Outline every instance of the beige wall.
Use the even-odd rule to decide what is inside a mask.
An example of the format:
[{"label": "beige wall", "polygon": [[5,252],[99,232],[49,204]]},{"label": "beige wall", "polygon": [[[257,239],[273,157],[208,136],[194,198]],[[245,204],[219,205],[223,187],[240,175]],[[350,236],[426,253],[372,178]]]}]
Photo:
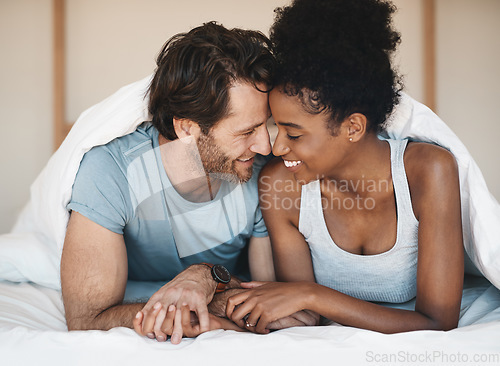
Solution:
[{"label": "beige wall", "polygon": [[52,88],[51,84],[52,70],[51,30],[52,22],[50,0],[0,0],[0,137],[0,233],[7,232],[11,227],[18,213],[27,201],[29,194],[29,187],[51,155],[52,141]]},{"label": "beige wall", "polygon": [[[186,0],[182,1],[152,0],[67,0],[67,103],[66,118],[73,122],[84,109],[101,100],[123,85],[143,77],[153,71],[155,55],[169,36],[210,20],[217,20],[227,26],[259,29],[267,33],[273,18],[273,8],[288,3],[288,0]],[[7,232],[14,222],[16,215],[28,199],[28,187],[50,157],[52,144],[52,69],[51,33],[52,19],[50,0],[0,0],[0,35],[2,56],[0,60],[0,101],[2,141],[0,145],[0,233]],[[500,34],[500,0],[437,0],[438,31],[438,112],[466,144],[482,169],[492,192],[500,199],[500,173],[497,167],[500,147],[494,140],[500,128],[494,108],[499,96],[495,86],[500,82],[500,47],[496,37]],[[422,31],[420,20],[422,9],[422,0],[395,0],[399,9],[395,21],[403,36],[403,42],[395,59],[404,75],[407,91],[418,100],[423,100]]]},{"label": "beige wall", "polygon": [[401,33],[402,41],[399,47],[394,60],[394,64],[398,66],[398,70],[403,77],[406,92],[419,101],[423,101],[424,97],[423,74],[423,26],[421,21],[423,12],[423,2],[420,0],[395,0],[394,2],[398,9],[394,17],[395,28]]},{"label": "beige wall", "polygon": [[465,144],[481,169],[491,192],[500,201],[500,144],[498,140],[500,133],[500,116],[498,107],[500,106],[500,94],[498,90],[500,83],[500,0],[437,0],[437,16],[439,20],[437,27],[437,47],[439,51],[437,57],[437,107],[440,116],[453,130]]}]

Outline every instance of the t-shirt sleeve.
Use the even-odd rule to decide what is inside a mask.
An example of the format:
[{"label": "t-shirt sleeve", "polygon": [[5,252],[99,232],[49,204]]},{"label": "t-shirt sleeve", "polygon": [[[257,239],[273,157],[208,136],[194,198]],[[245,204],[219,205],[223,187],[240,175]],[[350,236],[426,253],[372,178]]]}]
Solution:
[{"label": "t-shirt sleeve", "polygon": [[126,177],[112,153],[104,146],[100,146],[92,149],[84,155],[75,179],[73,187],[71,199],[66,209],[78,212],[96,223],[118,234],[122,234],[127,220],[127,203],[128,185]]},{"label": "t-shirt sleeve", "polygon": [[[257,207],[254,218],[254,226],[252,236],[259,237],[264,237],[268,236],[268,232],[261,211],[260,206]],[[255,184],[257,185],[257,181],[261,170],[266,163],[271,160],[273,155],[269,154],[268,156],[264,156],[258,155],[257,156],[254,166],[254,171],[252,179],[255,180]],[[257,195],[257,201],[258,199],[258,193]]]},{"label": "t-shirt sleeve", "polygon": [[268,232],[262,215],[260,207],[257,207],[257,209],[255,215],[254,226],[252,236],[257,237],[264,237],[268,236]]}]

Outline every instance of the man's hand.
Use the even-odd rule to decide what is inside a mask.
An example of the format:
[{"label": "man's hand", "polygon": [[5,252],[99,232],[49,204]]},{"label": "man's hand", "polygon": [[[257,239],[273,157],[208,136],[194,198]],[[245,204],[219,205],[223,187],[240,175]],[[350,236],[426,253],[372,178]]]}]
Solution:
[{"label": "man's hand", "polygon": [[[135,331],[142,335],[146,335],[150,338],[155,338],[159,341],[165,341],[168,335],[172,335],[171,342],[176,345],[181,342],[183,334],[190,336],[195,336],[211,329],[207,305],[212,300],[216,285],[210,273],[210,268],[204,265],[194,265],[189,267],[155,293],[148,301],[144,307],[136,316],[133,323]],[[184,308],[195,313],[198,320],[198,326],[183,330],[183,324],[190,324],[191,318],[183,320],[183,315],[189,314]]]},{"label": "man's hand", "polygon": [[287,317],[282,318],[268,324],[267,329],[272,330],[277,330],[284,329],[297,326],[314,326],[319,324],[319,320],[320,318],[319,314],[309,310],[303,310],[295,313]]},{"label": "man's hand", "polygon": [[[172,335],[174,328],[175,328],[174,323],[176,322],[181,325],[183,335],[190,338],[195,337],[202,333],[200,327],[199,321],[195,313],[189,310],[189,306],[185,305],[178,309],[173,305],[170,305],[167,310],[167,314],[163,323],[163,330],[168,336]],[[209,330],[221,329],[228,330],[245,331],[229,320],[223,317],[219,317],[213,314],[209,314]],[[136,331],[142,322],[143,313],[139,312],[133,322],[135,327]],[[158,315],[161,311],[155,309],[154,313]],[[157,340],[162,341],[167,339],[158,339],[157,335]],[[175,345],[180,342],[176,343],[171,340]]]},{"label": "man's hand", "polygon": [[226,308],[228,299],[232,296],[238,294],[242,292],[247,291],[246,289],[238,288],[232,288],[220,293],[215,294],[213,299],[208,306],[209,313],[216,316],[220,318],[226,318]]},{"label": "man's hand", "polygon": [[[177,344],[181,341],[173,338],[174,331],[188,337],[195,337],[202,333],[199,320],[195,313],[191,311],[187,305],[178,309],[175,305],[171,304],[166,308],[160,305],[160,303],[156,303],[151,313],[151,316],[156,316],[155,322],[155,326],[162,321],[161,330],[165,335],[155,333],[157,341],[164,341],[171,335],[171,342]],[[243,330],[231,321],[225,318],[227,299],[232,296],[247,290],[238,288],[234,289],[230,289],[215,295],[213,299],[208,306],[209,314],[209,330],[219,329],[234,330]],[[137,315],[133,322],[134,328],[139,334],[143,335],[144,314],[141,310]]]}]

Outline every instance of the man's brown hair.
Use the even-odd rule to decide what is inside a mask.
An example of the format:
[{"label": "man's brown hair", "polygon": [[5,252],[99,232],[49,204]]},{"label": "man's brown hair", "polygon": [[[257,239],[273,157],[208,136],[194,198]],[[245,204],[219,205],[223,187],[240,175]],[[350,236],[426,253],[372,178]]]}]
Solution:
[{"label": "man's brown hair", "polygon": [[[207,134],[214,125],[229,113],[229,90],[237,81],[250,82],[261,92],[268,92],[272,87],[272,80],[275,62],[268,38],[260,32],[240,29],[228,29],[214,22],[209,22],[188,32],[175,35],[165,43],[157,59],[157,68],[149,89],[150,98],[149,110],[153,118],[152,123],[165,138],[172,140],[177,138],[173,125],[173,119],[189,119],[199,124],[203,133]],[[266,90],[258,89],[257,84],[265,84]]]}]

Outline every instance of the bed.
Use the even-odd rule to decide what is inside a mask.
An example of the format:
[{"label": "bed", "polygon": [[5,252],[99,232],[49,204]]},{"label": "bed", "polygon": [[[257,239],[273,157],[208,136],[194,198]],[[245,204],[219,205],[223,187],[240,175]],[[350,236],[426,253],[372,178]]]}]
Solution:
[{"label": "bed", "polygon": [[[203,334],[195,339],[186,339],[178,346],[169,342],[161,343],[139,336],[132,329],[116,328],[109,331],[67,331],[60,289],[59,263],[68,216],[65,206],[71,195],[71,188],[82,157],[90,148],[131,132],[148,117],[146,91],[150,76],[120,90],[82,114],[63,143],[31,187],[31,198],[11,233],[0,236],[0,364],[5,365],[142,364],[156,362],[180,364],[268,364],[281,363],[294,365],[312,362],[347,364],[500,364],[500,244],[500,205],[489,193],[481,173],[463,145],[448,127],[426,107],[404,95],[386,130],[386,134],[394,138],[410,138],[439,144],[453,152],[459,164],[465,249],[468,255],[467,272],[464,288],[459,328],[448,332],[436,331],[420,331],[389,335],[334,324],[320,327],[298,327],[277,331],[264,335],[217,330]],[[129,282],[126,297],[137,298],[152,292],[158,284]],[[395,306],[411,309],[415,303],[411,302]]]},{"label": "bed", "polygon": [[[388,335],[336,325],[317,327],[299,327],[274,332],[268,335],[260,335],[219,330],[204,334],[195,339],[184,339],[180,345],[175,346],[169,342],[161,343],[136,335],[133,330],[125,328],[115,328],[109,331],[79,331],[67,333],[60,291],[30,283],[0,282],[0,353],[3,365],[21,365],[38,364],[59,365],[144,364],[150,362],[165,362],[171,364],[226,364],[222,358],[244,365],[263,363],[306,364],[310,362],[334,359],[336,364],[347,365],[381,363],[384,358],[396,360],[390,364],[406,363],[416,359],[418,365],[431,360],[437,364],[456,359],[481,361],[490,360],[492,365],[500,364],[500,292],[485,279],[478,277],[466,278],[459,329],[448,332],[420,331],[394,335]],[[414,306],[411,302],[403,305],[407,308]]]}]

